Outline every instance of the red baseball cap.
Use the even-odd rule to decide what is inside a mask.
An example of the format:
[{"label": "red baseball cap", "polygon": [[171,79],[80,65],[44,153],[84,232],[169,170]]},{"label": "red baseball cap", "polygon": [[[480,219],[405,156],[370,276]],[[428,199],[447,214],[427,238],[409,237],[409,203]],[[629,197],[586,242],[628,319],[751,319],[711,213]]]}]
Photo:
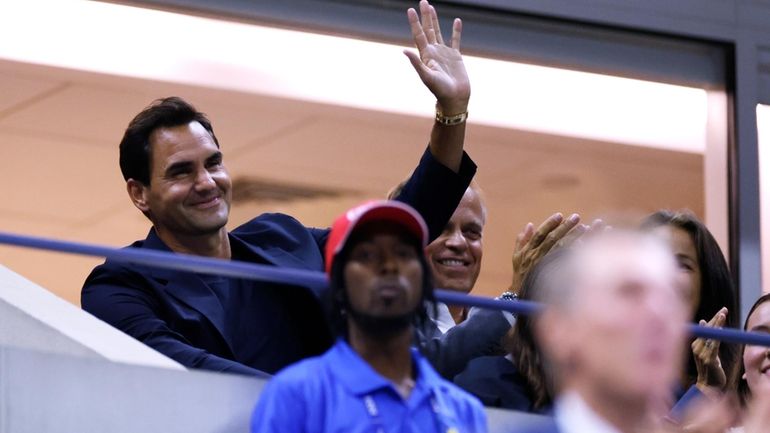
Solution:
[{"label": "red baseball cap", "polygon": [[414,208],[400,201],[388,200],[371,200],[350,209],[338,217],[333,224],[325,248],[325,272],[330,275],[334,258],[344,247],[352,232],[363,223],[378,221],[389,222],[397,224],[419,239],[423,248],[427,247],[428,239],[428,230],[425,222],[419,213]]}]

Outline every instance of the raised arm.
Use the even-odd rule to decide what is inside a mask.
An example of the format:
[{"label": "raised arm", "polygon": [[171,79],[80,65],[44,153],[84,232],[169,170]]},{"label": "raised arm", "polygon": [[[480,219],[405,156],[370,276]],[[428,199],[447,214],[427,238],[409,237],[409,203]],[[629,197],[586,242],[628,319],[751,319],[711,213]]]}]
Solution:
[{"label": "raised arm", "polygon": [[419,5],[420,13],[411,8],[406,11],[417,51],[404,51],[424,84],[436,97],[437,119],[431,132],[430,145],[431,153],[439,162],[455,172],[460,171],[465,133],[465,120],[470,93],[470,82],[459,50],[462,30],[462,22],[458,17],[453,22],[451,39],[449,44],[444,43],[435,9],[427,0],[422,0]]},{"label": "raised arm", "polygon": [[445,44],[439,28],[438,18],[434,9],[427,1],[421,1],[419,14],[412,8],[407,13],[417,52],[409,51],[405,52],[424,84],[437,97],[437,109],[441,114],[436,116],[429,145],[418,165],[395,199],[413,206],[424,218],[428,226],[431,240],[437,237],[451,217],[476,172],[476,165],[464,151],[465,119],[470,91],[470,86],[459,50],[461,29],[460,19],[454,21],[452,38],[449,45]]}]

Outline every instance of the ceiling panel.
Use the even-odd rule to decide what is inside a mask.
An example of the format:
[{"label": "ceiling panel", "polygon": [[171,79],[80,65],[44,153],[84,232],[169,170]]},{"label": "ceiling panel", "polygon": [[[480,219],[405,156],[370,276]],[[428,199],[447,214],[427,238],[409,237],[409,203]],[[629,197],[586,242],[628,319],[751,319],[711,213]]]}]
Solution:
[{"label": "ceiling panel", "polygon": [[11,114],[0,121],[0,128],[71,140],[77,140],[83,143],[111,146],[116,146],[128,121],[139,110],[146,105],[150,97],[118,86],[109,89],[84,85],[76,83],[37,103]]},{"label": "ceiling panel", "polygon": [[72,225],[83,223],[113,208],[122,199],[122,195],[115,192],[124,190],[123,182],[116,168],[117,154],[116,150],[84,145],[77,142],[34,137],[30,135],[16,134],[0,131],[0,172],[7,187],[3,193],[3,199],[0,203],[0,211],[16,215],[22,218],[59,220],[61,224]]},{"label": "ceiling panel", "polygon": [[0,118],[5,117],[13,113],[14,109],[21,109],[29,103],[64,85],[62,81],[39,78],[26,76],[5,72],[0,72]]},{"label": "ceiling panel", "polygon": [[381,195],[409,174],[416,165],[427,144],[430,130],[430,123],[420,119],[411,119],[400,124],[394,120],[398,117],[377,112],[367,119],[346,119],[335,116],[324,115],[307,122],[260,146],[239,153],[237,159],[229,158],[227,164],[233,174],[258,176],[302,184],[315,184]]}]

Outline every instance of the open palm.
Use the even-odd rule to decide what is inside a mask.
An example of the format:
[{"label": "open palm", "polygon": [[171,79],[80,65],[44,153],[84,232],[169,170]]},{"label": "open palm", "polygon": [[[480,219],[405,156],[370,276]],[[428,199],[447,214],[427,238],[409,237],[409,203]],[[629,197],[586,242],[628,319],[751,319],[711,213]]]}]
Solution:
[{"label": "open palm", "polygon": [[412,33],[418,52],[404,51],[423,82],[436,97],[441,110],[445,113],[450,115],[467,112],[467,104],[470,97],[470,82],[459,50],[462,30],[462,22],[459,18],[454,20],[450,45],[445,44],[440,29],[438,18],[435,9],[425,0],[421,0],[420,5],[420,17],[415,10],[410,8],[407,13]]}]

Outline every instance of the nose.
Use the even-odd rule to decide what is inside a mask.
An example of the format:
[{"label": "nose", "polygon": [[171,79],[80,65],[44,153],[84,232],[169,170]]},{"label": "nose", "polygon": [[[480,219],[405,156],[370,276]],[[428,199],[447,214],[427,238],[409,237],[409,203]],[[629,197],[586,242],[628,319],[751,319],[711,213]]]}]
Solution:
[{"label": "nose", "polygon": [[454,230],[449,233],[445,240],[445,245],[449,248],[456,250],[466,249],[467,243],[465,238],[461,230]]},{"label": "nose", "polygon": [[398,268],[398,264],[396,255],[391,253],[384,253],[382,256],[380,268],[381,273],[386,274],[393,274],[397,272]]},{"label": "nose", "polygon": [[205,169],[201,169],[197,173],[194,186],[197,191],[206,191],[212,188],[216,187],[216,183],[213,177],[209,171]]}]

